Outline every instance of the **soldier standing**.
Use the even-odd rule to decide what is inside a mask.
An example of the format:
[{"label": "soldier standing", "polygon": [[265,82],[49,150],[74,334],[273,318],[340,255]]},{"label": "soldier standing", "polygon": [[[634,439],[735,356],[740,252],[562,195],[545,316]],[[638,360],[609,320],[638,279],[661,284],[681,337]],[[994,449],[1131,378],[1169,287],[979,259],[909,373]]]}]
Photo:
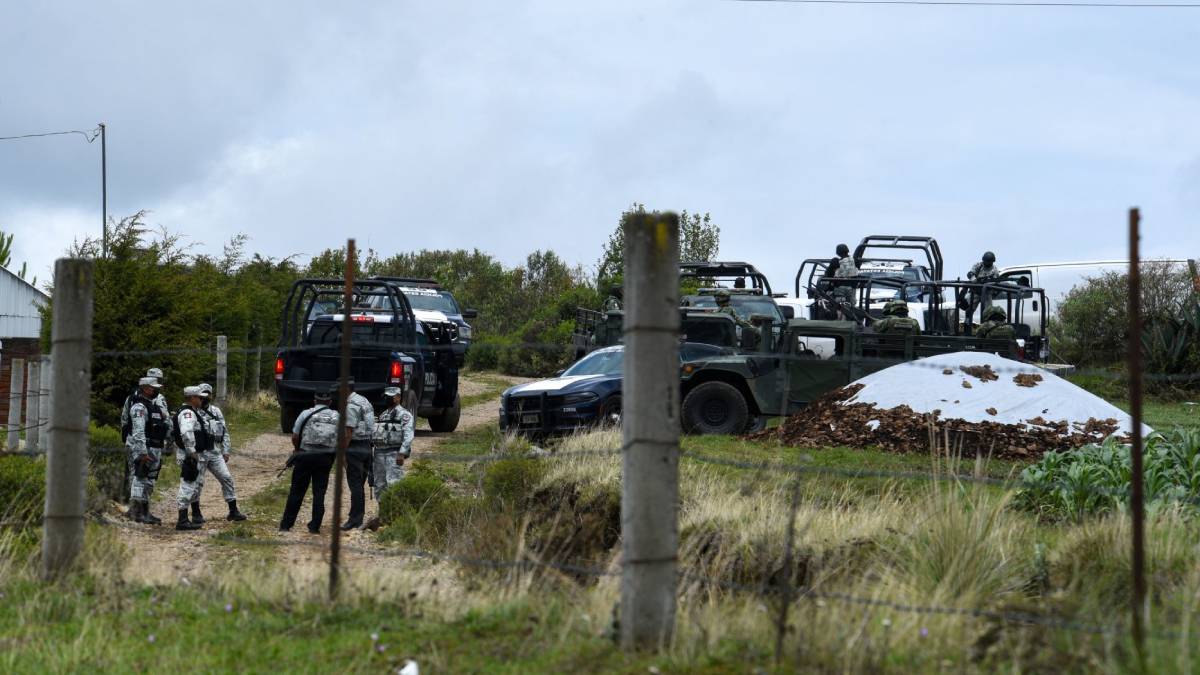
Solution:
[{"label": "soldier standing", "polygon": [[311,518],[307,525],[308,531],[313,534],[319,533],[325,510],[324,503],[330,472],[334,465],[339,421],[339,412],[331,407],[332,394],[328,390],[314,392],[314,407],[302,412],[298,417],[293,428],[292,441],[295,450],[289,462],[293,469],[289,493],[279,527],[280,531],[289,531],[295,523],[306,492],[311,483],[313,493]]},{"label": "soldier standing", "polygon": [[[838,245],[836,249],[837,256],[831,261],[830,267],[835,269],[833,275],[836,280],[847,280],[858,276],[859,271],[847,245],[843,243]],[[833,293],[836,299],[843,303],[851,305],[854,303],[854,286],[848,282],[839,283],[835,281]]]},{"label": "soldier standing", "polygon": [[178,516],[175,530],[198,530],[202,525],[188,521],[188,510],[194,496],[199,490],[198,479],[204,469],[202,462],[213,446],[204,418],[197,411],[202,405],[202,398],[199,387],[189,386],[184,389],[185,403],[177,413],[175,437],[177,447],[176,457],[181,469],[181,478],[177,498]]},{"label": "soldier standing", "polygon": [[[133,400],[141,394],[141,384],[123,401],[120,422],[123,442],[130,432],[131,417],[130,410]],[[149,368],[146,373],[145,377],[154,379],[160,384],[160,389],[152,400],[163,412],[169,421],[170,417],[168,404],[165,398],[161,393],[161,386],[165,384],[162,370],[158,368]],[[133,473],[135,468],[131,458],[127,464],[127,480],[125,484],[125,496],[127,502],[130,496],[134,479]],[[171,433],[168,427],[168,439]]]},{"label": "soldier standing", "polygon": [[914,319],[908,316],[909,309],[907,303],[898,299],[887,302],[883,310],[884,318],[871,324],[876,334],[905,334],[920,335],[921,331],[918,322]]},{"label": "soldier standing", "polygon": [[200,497],[205,483],[205,468],[215,476],[221,485],[223,496],[228,506],[227,521],[246,521],[246,516],[239,511],[234,480],[227,464],[232,450],[232,443],[225,419],[220,408],[211,402],[213,387],[206,383],[202,383],[196,387],[200,390],[202,405],[196,412],[203,417],[212,441],[213,448],[206,452],[200,465],[201,471],[197,481],[197,487],[191,503],[191,522],[201,525],[204,521],[200,505]]},{"label": "soldier standing", "polygon": [[130,431],[125,439],[132,468],[131,495],[129,515],[135,522],[157,525],[162,522],[150,513],[149,504],[161,466],[161,456],[169,433],[170,423],[166,412],[153,403],[161,386],[152,376],[139,379],[139,390],[133,395],[129,413]]},{"label": "soldier standing", "polygon": [[354,391],[355,382],[352,377],[349,381],[350,394],[346,402],[346,411],[343,423],[346,428],[343,447],[346,451],[346,473],[350,494],[350,509],[347,521],[341,525],[343,530],[355,529],[362,525],[365,509],[365,485],[371,465],[371,444],[375,423],[375,415],[371,403],[364,397]]},{"label": "soldier standing", "polygon": [[391,405],[377,417],[373,438],[374,456],[373,472],[375,495],[377,501],[384,490],[402,479],[404,475],[403,465],[406,459],[411,456],[411,447],[415,433],[415,420],[413,414],[402,406],[403,390],[398,387],[389,387],[383,392],[390,400]]},{"label": "soldier standing", "polygon": [[[1000,277],[999,269],[994,264],[996,258],[994,252],[988,251],[983,254],[981,261],[974,264],[967,273],[967,279],[982,284],[991,283]],[[985,309],[992,306],[990,295],[987,291],[980,289],[973,289],[968,293],[969,315],[973,315],[975,310],[981,303]]]},{"label": "soldier standing", "polygon": [[727,289],[719,289],[713,294],[717,305],[716,313],[725,314],[731,317],[739,327],[742,334],[749,330],[752,335],[759,337],[758,328],[745,318],[741,316],[731,304],[731,295]]}]

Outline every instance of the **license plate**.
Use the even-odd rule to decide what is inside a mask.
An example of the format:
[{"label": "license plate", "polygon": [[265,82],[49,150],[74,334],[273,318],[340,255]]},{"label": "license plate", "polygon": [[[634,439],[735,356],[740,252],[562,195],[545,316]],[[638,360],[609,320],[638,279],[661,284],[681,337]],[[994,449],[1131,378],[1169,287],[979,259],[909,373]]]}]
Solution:
[{"label": "license plate", "polygon": [[538,424],[540,420],[539,414],[535,413],[526,413],[521,416],[521,424]]},{"label": "license plate", "polygon": [[437,381],[436,377],[436,373],[426,373],[424,377],[425,385],[427,387],[431,387],[435,386]]}]

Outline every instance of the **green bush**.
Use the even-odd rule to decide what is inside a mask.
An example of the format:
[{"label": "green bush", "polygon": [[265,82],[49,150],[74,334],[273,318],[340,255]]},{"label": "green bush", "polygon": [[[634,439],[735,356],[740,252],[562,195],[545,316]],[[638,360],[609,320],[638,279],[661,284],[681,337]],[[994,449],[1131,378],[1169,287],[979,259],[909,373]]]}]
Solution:
[{"label": "green bush", "polygon": [[455,531],[461,531],[469,517],[471,501],[453,495],[443,480],[432,471],[418,463],[409,472],[402,481],[388,488],[380,498],[380,520],[385,527],[380,533],[381,541],[397,541],[416,545],[429,546],[443,544]]},{"label": "green bush", "polygon": [[[1020,506],[1050,518],[1079,518],[1086,515],[1121,510],[1127,507],[1130,496],[1130,449],[1112,438],[1101,445],[1092,445],[1069,451],[1048,453],[1038,463],[1028,467],[1021,473],[1022,487],[1015,502]],[[1178,429],[1170,434],[1151,437],[1147,442],[1144,454],[1144,475],[1145,499],[1149,510],[1168,508],[1181,504],[1193,511],[1200,509],[1200,430]]]},{"label": "green bush", "polygon": [[92,420],[89,427],[89,472],[99,496],[107,499],[120,500],[124,497],[125,482],[127,478],[127,458],[119,429],[101,425]]},{"label": "green bush", "polygon": [[499,460],[489,465],[483,474],[483,493],[485,498],[495,503],[517,506],[531,495],[545,475],[545,464],[534,458],[516,457]]},{"label": "green bush", "polygon": [[22,522],[37,521],[43,512],[45,497],[45,462],[42,458],[15,456],[0,456],[0,520]]}]

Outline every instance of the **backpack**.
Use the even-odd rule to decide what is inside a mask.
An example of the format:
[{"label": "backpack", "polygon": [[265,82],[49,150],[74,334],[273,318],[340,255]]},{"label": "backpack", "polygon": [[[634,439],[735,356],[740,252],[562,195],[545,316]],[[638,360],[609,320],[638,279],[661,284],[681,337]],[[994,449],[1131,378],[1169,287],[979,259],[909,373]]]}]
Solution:
[{"label": "backpack", "polygon": [[[339,417],[336,411],[326,406],[319,408],[306,418],[299,432],[300,444],[320,448],[331,448],[336,447]],[[332,418],[322,413],[333,412]]]}]

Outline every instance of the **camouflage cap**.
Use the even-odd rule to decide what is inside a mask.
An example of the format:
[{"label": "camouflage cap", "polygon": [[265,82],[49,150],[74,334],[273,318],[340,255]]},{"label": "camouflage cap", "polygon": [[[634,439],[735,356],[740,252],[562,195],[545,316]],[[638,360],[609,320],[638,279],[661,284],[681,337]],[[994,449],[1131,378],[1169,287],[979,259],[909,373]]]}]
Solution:
[{"label": "camouflage cap", "polygon": [[154,378],[161,380],[164,376],[162,369],[158,368],[151,368],[146,371],[146,376]]},{"label": "camouflage cap", "polygon": [[201,383],[196,387],[201,391],[202,395],[211,396],[213,392],[213,386],[207,383]]},{"label": "camouflage cap", "polygon": [[388,397],[393,397],[401,394],[402,390],[398,387],[388,387],[384,389],[383,394]]},{"label": "camouflage cap", "polygon": [[185,398],[196,397],[202,397],[202,392],[199,387],[195,386],[188,386],[183,389],[183,394]]},{"label": "camouflage cap", "polygon": [[714,292],[714,298],[719,302],[723,301],[727,301],[730,299],[731,295],[729,291],[725,289],[720,289]]},{"label": "camouflage cap", "polygon": [[161,384],[157,379],[153,377],[146,377],[140,378],[138,384],[143,387],[147,386],[159,389],[163,386]]},{"label": "camouflage cap", "polygon": [[331,390],[318,389],[314,391],[314,398],[318,400],[328,401],[334,397]]}]

